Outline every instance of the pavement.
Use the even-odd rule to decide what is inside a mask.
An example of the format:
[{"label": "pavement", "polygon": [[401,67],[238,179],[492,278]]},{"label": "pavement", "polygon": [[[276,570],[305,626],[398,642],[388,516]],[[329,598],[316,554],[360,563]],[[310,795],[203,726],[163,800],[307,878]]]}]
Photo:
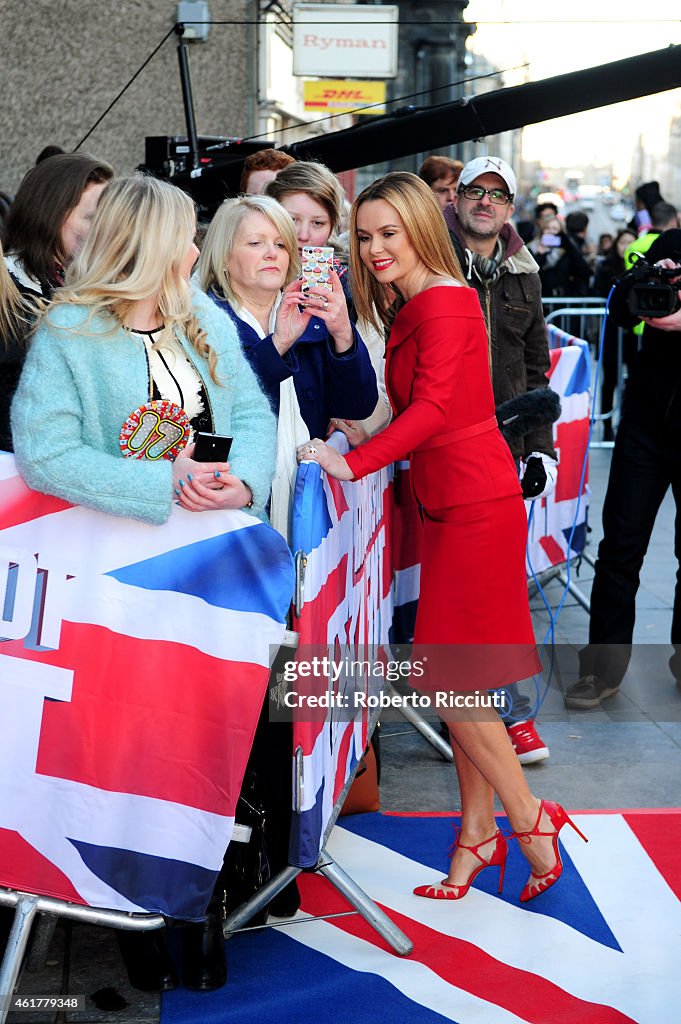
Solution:
[{"label": "pavement", "polygon": [[[573,810],[666,807],[681,807],[681,695],[668,669],[675,566],[673,534],[674,504],[670,491],[660,510],[643,570],[638,598],[632,662],[619,692],[596,711],[566,711],[560,691],[578,678],[577,652],[588,638],[588,614],[575,597],[567,595],[555,628],[560,678],[555,677],[537,717],[537,729],[551,751],[549,759],[524,768],[534,794],[554,800]],[[381,729],[382,776],[381,803],[383,811],[448,811],[460,808],[455,770],[405,721],[385,723]],[[595,559],[602,532],[601,517],[612,448],[591,448],[589,476],[590,487],[588,555]],[[537,642],[543,641],[551,620],[539,596],[531,601]],[[583,559],[580,567],[572,571],[572,580],[588,601],[594,574],[591,566]],[[553,614],[564,596],[564,587],[556,578],[544,590]]]},{"label": "pavement", "polygon": [[[561,679],[555,679],[537,716],[538,730],[550,749],[550,759],[524,768],[534,794],[558,801],[571,810],[665,807],[681,807],[681,695],[667,669],[674,580],[673,532],[674,506],[669,494],[659,514],[643,573],[637,605],[636,645],[632,662],[619,694],[595,711],[565,711],[560,690],[577,678],[577,651],[587,640],[588,614],[573,595],[566,596],[556,627]],[[78,1014],[10,1013],[9,1024],[88,1024],[107,1020],[119,1024],[156,1024],[161,1013],[158,995],[139,993],[128,984],[113,933],[109,929],[59,923],[46,958],[22,975],[19,992],[27,994],[88,993],[87,1010]],[[381,803],[383,811],[457,811],[459,797],[455,772],[406,720],[386,722],[381,727],[382,776]],[[593,448],[590,460],[590,531],[587,551],[594,559],[601,534],[600,517],[611,453],[608,448]],[[550,619],[539,596],[531,601],[537,641],[544,639]],[[584,559],[571,578],[588,600],[594,571]],[[554,613],[563,596],[563,586],[555,579],[546,588],[547,600]]]}]

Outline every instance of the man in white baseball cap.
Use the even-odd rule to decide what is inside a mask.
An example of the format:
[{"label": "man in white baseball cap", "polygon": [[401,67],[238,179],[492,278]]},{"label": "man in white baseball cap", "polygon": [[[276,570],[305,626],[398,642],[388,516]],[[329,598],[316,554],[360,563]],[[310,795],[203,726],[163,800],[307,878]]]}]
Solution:
[{"label": "man in white baseball cap", "polygon": [[[494,396],[496,405],[529,391],[547,386],[546,373],[550,365],[537,264],[510,222],[517,185],[515,174],[507,162],[496,156],[480,156],[468,162],[462,169],[454,202],[443,211],[453,245],[467,280],[477,291],[488,331]],[[541,498],[554,489],[556,477],[556,454],[553,445],[551,424],[547,424],[510,443],[511,451],[522,472],[521,484],[524,498]],[[502,715],[520,762],[526,764],[546,759],[550,752],[535,729],[529,699],[514,685],[507,688],[507,713]]]},{"label": "man in white baseball cap", "polygon": [[458,182],[459,186],[469,186],[481,175],[491,173],[498,175],[503,181],[506,186],[512,202],[516,192],[516,179],[513,171],[507,162],[500,158],[487,156],[474,158],[466,164],[461,172]]}]

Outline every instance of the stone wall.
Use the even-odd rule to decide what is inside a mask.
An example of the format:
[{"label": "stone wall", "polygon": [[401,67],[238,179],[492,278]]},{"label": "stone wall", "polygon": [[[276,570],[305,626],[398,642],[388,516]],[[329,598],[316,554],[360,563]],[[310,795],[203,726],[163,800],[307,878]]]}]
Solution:
[{"label": "stone wall", "polygon": [[[72,151],[174,24],[177,9],[173,0],[0,0],[0,140],[0,188],[12,192],[47,143]],[[236,25],[211,27],[208,41],[188,44],[198,134],[247,136],[253,123],[254,27],[244,23],[254,17],[254,0],[209,0],[211,19],[239,21]],[[80,149],[111,162],[118,173],[129,173],[144,160],[145,135],[186,135],[175,35],[171,35]]]}]

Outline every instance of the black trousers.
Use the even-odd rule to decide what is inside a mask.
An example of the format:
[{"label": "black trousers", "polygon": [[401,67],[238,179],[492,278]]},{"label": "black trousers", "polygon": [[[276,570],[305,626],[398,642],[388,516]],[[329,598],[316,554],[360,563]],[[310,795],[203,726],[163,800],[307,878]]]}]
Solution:
[{"label": "black trousers", "polygon": [[628,419],[625,414],[617,434],[603,511],[604,535],[599,547],[591,598],[589,645],[580,652],[580,675],[592,674],[618,686],[626,672],[630,660],[635,618],[635,600],[640,581],[640,572],[660,505],[671,485],[676,505],[674,544],[676,575],[671,640],[677,651],[670,661],[672,672],[681,679],[681,514],[681,454],[678,437],[668,436],[662,427],[658,430]]},{"label": "black trousers", "polygon": [[[605,337],[602,363],[601,412],[606,413],[612,411],[614,393],[617,383],[618,359],[617,328],[612,321],[608,318]],[[622,362],[631,370],[638,346],[638,337],[632,332],[627,331],[623,333],[622,348]]]}]

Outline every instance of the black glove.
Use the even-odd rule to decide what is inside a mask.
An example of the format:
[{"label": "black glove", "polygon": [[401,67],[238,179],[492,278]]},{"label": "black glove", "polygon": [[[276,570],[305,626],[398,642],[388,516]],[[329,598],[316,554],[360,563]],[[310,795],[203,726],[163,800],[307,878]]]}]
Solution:
[{"label": "black glove", "polygon": [[524,499],[529,500],[536,498],[544,491],[547,483],[547,473],[541,458],[536,456],[530,456],[526,462],[526,469],[521,481],[522,495]]}]

